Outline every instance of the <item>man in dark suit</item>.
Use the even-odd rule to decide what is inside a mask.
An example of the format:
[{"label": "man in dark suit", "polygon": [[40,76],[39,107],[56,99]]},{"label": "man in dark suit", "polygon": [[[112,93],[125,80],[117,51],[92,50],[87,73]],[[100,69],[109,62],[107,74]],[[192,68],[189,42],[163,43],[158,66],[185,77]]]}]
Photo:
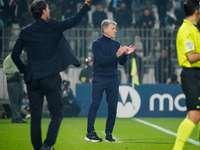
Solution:
[{"label": "man in dark suit", "polygon": [[[14,46],[12,54],[12,59],[22,74],[24,72],[24,80],[27,86],[27,91],[29,96],[31,112],[31,139],[33,146],[35,150],[53,150],[52,146],[55,144],[58,132],[63,116],[63,108],[61,92],[61,78],[59,72],[64,70],[71,64],[76,66],[80,66],[79,62],[73,53],[62,32],[77,25],[90,9],[89,5],[90,5],[91,0],[85,0],[85,3],[80,11],[71,18],[66,20],[61,21],[53,20],[49,21],[50,17],[50,12],[48,4],[43,0],[36,0],[31,4],[29,6],[29,10],[34,18],[35,20],[33,23],[21,29],[20,34]],[[42,144],[41,129],[41,122],[43,103],[43,99],[46,95],[49,110],[51,114],[51,119],[45,141]],[[23,47],[27,53],[27,64],[22,63],[20,57]]]}]

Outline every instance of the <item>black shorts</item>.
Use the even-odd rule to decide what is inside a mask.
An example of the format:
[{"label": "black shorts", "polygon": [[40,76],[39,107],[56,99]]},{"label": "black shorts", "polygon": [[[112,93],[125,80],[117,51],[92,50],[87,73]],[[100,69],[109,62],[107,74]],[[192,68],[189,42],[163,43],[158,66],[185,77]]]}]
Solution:
[{"label": "black shorts", "polygon": [[186,103],[187,111],[194,110],[200,110],[200,68],[183,68],[182,72],[181,73],[181,85],[184,93],[186,97]]}]

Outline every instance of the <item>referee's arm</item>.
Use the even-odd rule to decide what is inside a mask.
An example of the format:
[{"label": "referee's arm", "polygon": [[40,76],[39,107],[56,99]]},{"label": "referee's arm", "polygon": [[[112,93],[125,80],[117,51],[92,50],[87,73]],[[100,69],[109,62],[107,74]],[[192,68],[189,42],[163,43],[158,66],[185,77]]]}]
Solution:
[{"label": "referee's arm", "polygon": [[187,58],[190,63],[192,63],[200,60],[200,53],[191,53],[187,55]]}]

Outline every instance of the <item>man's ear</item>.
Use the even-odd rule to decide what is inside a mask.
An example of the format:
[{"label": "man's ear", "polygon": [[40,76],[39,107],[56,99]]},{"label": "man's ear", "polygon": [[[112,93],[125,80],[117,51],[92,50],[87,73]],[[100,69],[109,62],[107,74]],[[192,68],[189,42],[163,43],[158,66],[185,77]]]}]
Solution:
[{"label": "man's ear", "polygon": [[195,14],[199,14],[200,12],[200,8],[199,10],[195,10]]}]

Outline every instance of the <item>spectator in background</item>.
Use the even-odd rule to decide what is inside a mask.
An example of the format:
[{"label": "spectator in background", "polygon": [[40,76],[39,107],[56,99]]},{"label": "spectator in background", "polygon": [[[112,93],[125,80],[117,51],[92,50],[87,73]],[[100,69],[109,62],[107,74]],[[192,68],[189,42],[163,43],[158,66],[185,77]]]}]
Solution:
[{"label": "spectator in background", "polygon": [[33,16],[29,13],[31,12],[25,12],[25,14],[24,12],[19,20],[19,24],[20,28],[24,27],[29,24],[33,22],[34,20]]},{"label": "spectator in background", "polygon": [[145,9],[149,9],[151,12],[153,5],[153,0],[131,0],[132,2],[132,6],[131,6],[135,20],[135,22],[138,22],[139,18],[141,17],[144,10]]},{"label": "spectator in background", "polygon": [[4,25],[5,27],[9,27],[7,26],[11,25],[12,22],[10,16],[10,10],[9,12],[10,8],[9,1],[7,0],[2,0],[3,2],[3,6],[1,2],[0,4],[1,16],[2,21],[3,19]]},{"label": "spectator in background", "polygon": [[164,37],[169,37],[173,34],[172,30],[173,32],[173,24],[175,27],[176,23],[176,20],[170,16],[168,15],[167,15],[163,18],[162,19],[160,23],[160,29],[163,30],[164,30]]},{"label": "spectator in background", "polygon": [[172,58],[170,57],[173,57],[171,55],[171,51],[170,47],[171,47],[173,43],[172,42],[172,38],[174,35],[174,31],[173,31],[175,28],[176,23],[175,19],[168,15],[167,15],[163,18],[162,19],[160,23],[160,28],[161,32],[160,35],[165,38],[167,39],[165,40],[164,41],[164,45],[162,45],[163,48],[167,48],[168,50],[168,57]]},{"label": "spectator in background", "polygon": [[[86,28],[88,24],[89,18],[87,13],[84,17],[77,26],[77,27]],[[82,9],[83,3],[82,2],[78,2],[76,5],[76,9],[73,13],[73,15],[80,11],[81,7]]]},{"label": "spectator in background", "polygon": [[124,37],[120,39],[120,43],[122,43],[124,45],[130,45],[131,43],[130,36],[131,38],[131,32],[126,30],[128,29],[126,28],[130,28],[132,25],[132,13],[131,9],[127,9],[126,3],[122,1],[120,4],[119,10],[114,14],[116,14],[115,19],[116,22],[118,22],[119,29],[119,33],[120,37]]},{"label": "spectator in background", "polygon": [[140,28],[141,29],[140,36],[145,38],[143,40],[142,38],[143,44],[143,49],[144,55],[142,56],[148,56],[151,51],[151,32],[152,32],[151,30],[154,26],[155,22],[155,18],[154,16],[149,9],[145,8],[147,9],[144,9],[143,14],[139,19],[137,23],[136,21],[136,27]]},{"label": "spectator in background", "polygon": [[136,27],[145,28],[145,29],[148,28],[149,28],[149,29],[154,27],[155,19],[154,15],[153,15],[149,9],[144,9],[142,16],[141,16],[136,24]]},{"label": "spectator in background", "polygon": [[54,1],[54,0],[45,0],[45,1],[50,7],[51,3],[53,3]]},{"label": "spectator in background", "polygon": [[[8,46],[9,48],[10,38],[4,38],[4,39],[2,38],[3,32],[3,27],[10,27],[12,24],[12,20],[10,16],[10,12],[9,9],[10,11],[9,1],[7,0],[2,0],[3,2],[3,5],[1,1],[1,0],[0,0],[0,38],[1,36],[0,41],[0,57],[3,49],[3,45],[7,50]],[[7,35],[10,35],[11,30],[6,30],[6,32],[4,31]]]},{"label": "spectator in background", "polygon": [[138,21],[142,14],[143,10],[141,6],[141,4],[140,0],[133,0],[131,8],[132,8],[133,13],[135,21],[135,22],[139,22]]},{"label": "spectator in background", "polygon": [[100,28],[101,26],[101,22],[105,19],[107,19],[107,15],[104,11],[103,8],[102,3],[97,3],[96,8],[97,9],[93,12],[92,17],[93,27],[96,28]]},{"label": "spectator in background", "polygon": [[151,12],[153,7],[154,1],[155,0],[137,0],[138,2],[139,4],[140,2],[140,8],[141,6],[142,10],[147,9],[149,9]]},{"label": "spectator in background", "polygon": [[108,11],[112,12],[113,14],[114,21],[116,18],[116,11],[117,13],[120,8],[120,4],[123,2],[126,3],[127,9],[131,9],[131,6],[132,0],[111,0],[108,7]]},{"label": "spectator in background", "polygon": [[168,78],[166,83],[169,84],[179,84],[179,82],[177,80],[177,76],[174,72],[173,74],[170,74],[172,75]]},{"label": "spectator in background", "polygon": [[[20,27],[21,28],[33,22],[34,20],[31,14],[30,13],[29,11],[28,13],[28,6],[31,2],[32,3],[33,0],[14,0],[11,4],[10,9],[11,11],[10,12],[13,24],[14,23],[18,23]],[[15,11],[16,13],[16,8],[17,10],[17,15],[16,15]]]},{"label": "spectator in background", "polygon": [[63,0],[54,0],[52,1],[56,6],[56,8],[60,11],[61,11],[62,14],[62,4]]},{"label": "spectator in background", "polygon": [[167,9],[167,5],[169,1],[170,0],[155,0],[155,4],[156,4],[159,17],[159,21],[163,19],[161,18],[164,18],[166,15]]},{"label": "spectator in background", "polygon": [[[24,92],[23,88],[23,84],[22,77],[17,67],[14,63],[11,57],[11,54],[9,54],[5,59],[3,63],[3,70],[6,76],[7,82],[7,88],[10,102],[12,113],[12,118],[11,123],[27,123],[26,121],[22,120],[21,113],[21,109],[23,97],[23,92]],[[23,53],[21,53],[20,57],[24,56],[23,55]]]},{"label": "spectator in background", "polygon": [[[84,3],[84,0],[76,0],[76,4],[80,2],[80,3]],[[92,0],[91,4],[92,6],[93,1],[94,0]]]},{"label": "spectator in background", "polygon": [[28,12],[28,5],[32,3],[33,0],[20,0],[20,2],[18,4],[17,14],[17,18],[20,19],[23,14],[24,13]]},{"label": "spectator in background", "polygon": [[63,79],[61,86],[62,93],[62,97],[64,108],[64,117],[78,117],[76,116],[80,113],[81,109],[79,106],[77,101],[75,97],[71,88],[70,87],[70,81],[64,80]]},{"label": "spectator in background", "polygon": [[[0,7],[0,37],[2,37],[2,33],[4,25],[4,23],[2,19],[2,11],[3,11]],[[2,48],[3,48],[2,45],[2,39],[0,39],[0,56],[1,58]]]},{"label": "spectator in background", "polygon": [[52,3],[51,5],[50,3],[50,13],[51,19],[55,19],[60,20],[62,19],[62,14],[60,10],[58,9],[57,8],[56,4]]},{"label": "spectator in background", "polygon": [[132,78],[131,74],[132,68],[132,62],[133,58],[135,58],[137,69],[138,74],[139,82],[142,83],[143,74],[142,70],[143,72],[143,65],[142,58],[138,55],[136,53],[132,53],[129,57],[129,59],[128,59],[126,64],[124,66],[125,72],[127,79],[127,83],[132,83]]},{"label": "spectator in background", "polygon": [[183,2],[184,4],[185,0],[175,0],[174,14],[176,17],[176,28],[178,29],[181,25],[183,21],[184,17],[185,19],[185,14],[183,8]]},{"label": "spectator in background", "polygon": [[71,17],[73,13],[76,9],[77,0],[64,0],[62,1],[61,12],[63,16],[64,14],[64,17],[65,19]]},{"label": "spectator in background", "polygon": [[120,4],[119,10],[114,14],[116,14],[115,19],[116,23],[117,21],[118,23],[119,28],[124,28],[122,27],[126,28],[130,27],[132,24],[132,13],[131,9],[127,9],[126,3],[122,1]]},{"label": "spectator in background", "polygon": [[87,65],[86,68],[82,69],[79,76],[79,80],[83,83],[92,83],[92,79],[93,65],[93,58],[91,57],[89,57],[85,59],[86,65]]},{"label": "spectator in background", "polygon": [[143,57],[143,45],[141,39],[141,37],[137,35],[134,37],[135,42],[134,43],[134,44],[137,48],[137,54],[141,57]]},{"label": "spectator in background", "polygon": [[[89,20],[89,17],[87,13],[82,19],[78,25],[75,27],[80,29],[81,30],[77,30],[76,33],[75,33],[78,38],[76,39],[79,39],[74,42],[76,42],[75,47],[75,53],[78,57],[83,59],[87,57],[87,43],[86,39],[87,35],[86,28],[88,24]],[[72,13],[75,14],[80,11],[81,7],[82,9],[83,4],[82,2],[78,2],[76,6],[76,10]]]},{"label": "spectator in background", "polygon": [[92,0],[92,4],[91,2],[92,5],[98,5],[96,4],[101,3],[105,0]]},{"label": "spectator in background", "polygon": [[116,12],[120,9],[120,2],[121,4],[122,0],[111,0],[108,7],[108,11],[112,12],[114,20],[116,16],[116,14],[115,16]]},{"label": "spectator in background", "polygon": [[24,118],[30,118],[31,116],[30,112],[31,114],[30,108],[28,96],[28,95],[24,90],[23,95],[23,99],[21,109],[21,117]]},{"label": "spectator in background", "polygon": [[18,18],[16,13],[15,13],[19,4],[21,0],[14,0],[11,2],[10,9],[10,14],[12,22],[13,23],[18,23],[19,22],[19,18]]},{"label": "spectator in background", "polygon": [[155,63],[155,80],[157,84],[161,83],[165,83],[167,82],[167,78],[171,75],[172,72],[174,72],[174,70],[172,66],[171,62],[168,57],[167,51],[166,50],[162,50],[161,55],[160,53],[160,57]]}]

